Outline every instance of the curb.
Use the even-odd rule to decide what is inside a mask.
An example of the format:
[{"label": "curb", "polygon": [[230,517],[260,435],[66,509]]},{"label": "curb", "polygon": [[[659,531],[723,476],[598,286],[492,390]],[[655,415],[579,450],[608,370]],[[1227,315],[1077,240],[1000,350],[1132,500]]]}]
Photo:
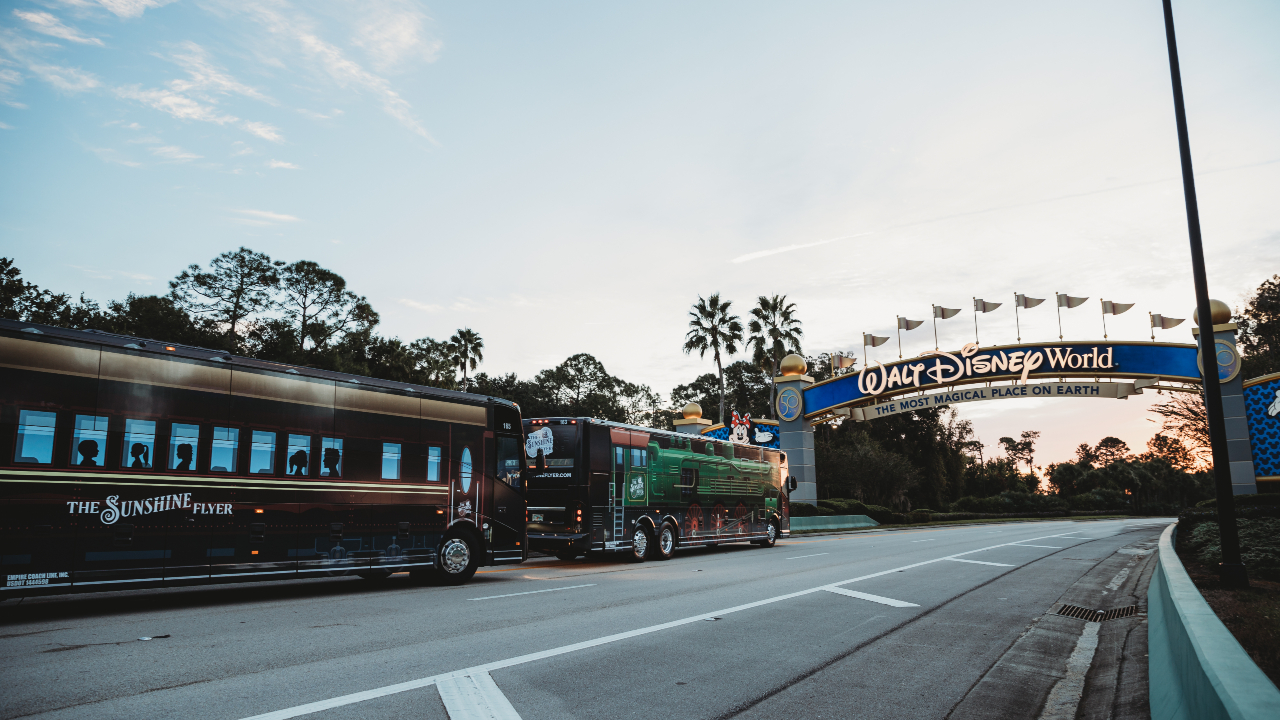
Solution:
[{"label": "curb", "polygon": [[1256,665],[1209,606],[1190,579],[1175,552],[1173,543],[1176,530],[1175,524],[1165,529],[1159,541],[1158,562],[1148,590],[1149,694],[1152,720],[1197,720],[1205,718],[1230,718],[1234,720],[1270,719],[1280,717],[1280,691]]}]

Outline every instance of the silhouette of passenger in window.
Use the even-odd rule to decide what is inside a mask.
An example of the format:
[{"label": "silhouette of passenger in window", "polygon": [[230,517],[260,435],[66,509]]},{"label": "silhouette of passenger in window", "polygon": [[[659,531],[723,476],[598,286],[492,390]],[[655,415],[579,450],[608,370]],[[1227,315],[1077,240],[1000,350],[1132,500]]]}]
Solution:
[{"label": "silhouette of passenger in window", "polygon": [[134,443],[131,447],[130,454],[133,460],[129,467],[133,468],[149,468],[149,454],[150,450],[147,445],[140,443]]},{"label": "silhouette of passenger in window", "polygon": [[82,466],[97,466],[98,464],[95,459],[99,453],[98,443],[94,440],[83,440],[78,445],[78,452],[83,458],[78,464]]},{"label": "silhouette of passenger in window", "polygon": [[306,475],[306,471],[308,458],[306,451],[299,450],[290,457],[289,462],[290,468],[289,475]]},{"label": "silhouette of passenger in window", "polygon": [[326,448],[323,453],[322,461],[324,469],[324,476],[341,477],[340,466],[341,452],[335,448]]},{"label": "silhouette of passenger in window", "polygon": [[184,443],[179,445],[176,449],[175,453],[179,461],[173,470],[181,471],[190,471],[193,457],[193,450],[192,445]]}]

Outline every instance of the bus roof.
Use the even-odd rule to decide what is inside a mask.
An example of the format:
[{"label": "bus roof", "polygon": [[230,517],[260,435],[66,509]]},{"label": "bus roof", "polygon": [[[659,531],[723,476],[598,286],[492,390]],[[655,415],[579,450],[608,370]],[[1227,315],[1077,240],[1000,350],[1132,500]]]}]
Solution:
[{"label": "bus roof", "polygon": [[448,400],[471,402],[493,402],[519,409],[515,403],[509,400],[409,383],[398,382],[240,356],[225,351],[95,330],[76,330],[41,324],[0,319],[0,332],[18,338],[27,338],[43,336],[141,352],[163,357],[178,357],[266,371],[281,372],[310,378],[351,383],[381,390],[406,391]]}]

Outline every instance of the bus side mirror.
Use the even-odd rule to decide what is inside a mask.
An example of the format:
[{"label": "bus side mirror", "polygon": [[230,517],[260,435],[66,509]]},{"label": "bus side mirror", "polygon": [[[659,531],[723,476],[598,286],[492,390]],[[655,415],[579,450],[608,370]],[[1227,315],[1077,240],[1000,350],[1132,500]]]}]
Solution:
[{"label": "bus side mirror", "polygon": [[795,476],[788,476],[786,482],[788,491],[795,491],[798,486],[798,482]]}]

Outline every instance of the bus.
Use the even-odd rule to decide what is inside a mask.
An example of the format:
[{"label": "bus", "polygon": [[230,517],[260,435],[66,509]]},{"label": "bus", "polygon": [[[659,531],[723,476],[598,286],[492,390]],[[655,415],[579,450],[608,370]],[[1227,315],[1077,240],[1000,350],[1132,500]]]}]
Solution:
[{"label": "bus", "polygon": [[670,558],[676,549],[746,541],[769,547],[790,534],[788,495],[796,483],[789,475],[786,454],[774,449],[588,418],[524,419],[529,522],[527,526],[529,549],[569,560],[586,553],[623,553],[632,561]]},{"label": "bus", "polygon": [[499,399],[251,359],[219,351],[93,331],[76,331],[23,322],[0,321],[0,542],[3,546],[0,597],[345,575],[376,580],[406,570],[415,580],[463,583],[481,566],[521,563],[527,556],[521,419],[517,405]]}]

